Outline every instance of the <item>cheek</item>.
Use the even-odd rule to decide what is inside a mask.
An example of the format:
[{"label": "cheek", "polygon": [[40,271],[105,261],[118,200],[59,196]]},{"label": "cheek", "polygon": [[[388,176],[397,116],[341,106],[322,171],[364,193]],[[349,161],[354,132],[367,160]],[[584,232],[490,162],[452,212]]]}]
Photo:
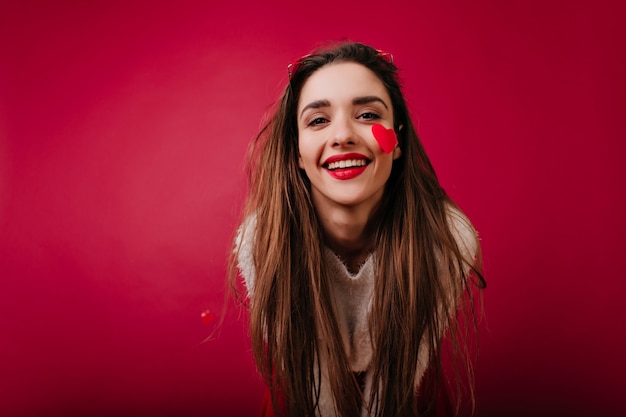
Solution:
[{"label": "cheek", "polygon": [[298,147],[299,156],[298,159],[298,163],[299,167],[304,169],[306,167],[317,166],[319,158],[321,157],[321,147],[317,143],[314,137],[309,136],[305,135],[300,135]]},{"label": "cheek", "polygon": [[298,147],[298,165],[300,169],[304,169],[305,167],[305,160],[307,153],[306,148],[303,144],[302,138],[299,134]]}]

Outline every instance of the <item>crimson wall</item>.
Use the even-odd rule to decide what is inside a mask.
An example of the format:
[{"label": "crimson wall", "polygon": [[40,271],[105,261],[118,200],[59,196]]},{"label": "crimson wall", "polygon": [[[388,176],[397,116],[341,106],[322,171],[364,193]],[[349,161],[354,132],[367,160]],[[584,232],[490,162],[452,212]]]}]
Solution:
[{"label": "crimson wall", "polygon": [[[350,38],[391,52],[401,72],[412,114],[444,187],[473,220],[482,237],[487,286],[476,375],[479,416],[613,415],[624,408],[624,334],[625,184],[626,37],[621,2],[589,1],[328,2],[207,2],[182,0],[175,2],[9,2],[0,4],[0,416],[253,416],[258,410],[263,385],[254,370],[243,312],[232,304],[223,312],[226,261],[245,190],[243,166],[246,144],[255,135],[263,116],[287,82],[286,65],[322,41]],[[219,332],[203,343],[221,317],[225,321]],[[207,309],[217,317],[211,323],[199,316]]]}]

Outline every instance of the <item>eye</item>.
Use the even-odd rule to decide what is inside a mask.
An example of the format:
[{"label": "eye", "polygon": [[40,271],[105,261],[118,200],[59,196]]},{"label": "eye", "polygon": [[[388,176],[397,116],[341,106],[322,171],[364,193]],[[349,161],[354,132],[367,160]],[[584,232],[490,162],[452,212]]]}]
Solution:
[{"label": "eye", "polygon": [[374,112],[363,112],[365,113],[361,113],[357,118],[360,118],[366,120],[376,120],[381,118],[382,117],[378,114]]},{"label": "eye", "polygon": [[322,117],[316,117],[307,123],[307,126],[313,127],[321,125],[327,123],[328,121],[326,118]]}]

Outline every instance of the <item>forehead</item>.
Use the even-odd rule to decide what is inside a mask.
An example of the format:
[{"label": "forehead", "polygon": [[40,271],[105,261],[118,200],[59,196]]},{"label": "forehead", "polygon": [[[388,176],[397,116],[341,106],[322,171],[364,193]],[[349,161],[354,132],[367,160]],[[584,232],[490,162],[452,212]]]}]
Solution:
[{"label": "forehead", "polygon": [[350,101],[355,97],[378,96],[382,99],[389,105],[391,105],[390,99],[386,89],[382,82],[375,73],[366,67],[360,64],[351,62],[340,62],[326,65],[315,72],[309,77],[303,86],[298,104],[299,109],[304,105],[309,102],[322,99],[328,100],[333,104],[339,104],[343,99]]}]

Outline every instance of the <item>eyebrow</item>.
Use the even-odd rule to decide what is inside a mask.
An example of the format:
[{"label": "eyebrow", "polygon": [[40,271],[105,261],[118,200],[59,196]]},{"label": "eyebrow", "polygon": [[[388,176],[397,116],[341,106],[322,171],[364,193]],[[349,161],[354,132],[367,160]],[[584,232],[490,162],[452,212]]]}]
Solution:
[{"label": "eyebrow", "polygon": [[[388,110],[388,105],[384,101],[384,100],[377,96],[365,96],[363,97],[357,97],[352,100],[353,105],[361,105],[368,104],[374,102],[378,102],[382,104]],[[306,110],[311,109],[317,109],[325,107],[330,107],[330,101],[325,99],[321,99],[312,102],[308,104],[301,110],[300,118]]]},{"label": "eyebrow", "polygon": [[303,108],[301,112],[300,117],[302,117],[302,116],[306,110],[311,109],[317,109],[330,106],[330,102],[329,101],[325,99],[320,99],[322,100],[317,100],[312,102],[308,104]]},{"label": "eyebrow", "polygon": [[368,104],[374,102],[379,102],[386,108],[384,109],[388,109],[388,107],[384,100],[377,96],[367,96],[363,97],[358,97],[353,100],[353,104],[358,105]]}]

